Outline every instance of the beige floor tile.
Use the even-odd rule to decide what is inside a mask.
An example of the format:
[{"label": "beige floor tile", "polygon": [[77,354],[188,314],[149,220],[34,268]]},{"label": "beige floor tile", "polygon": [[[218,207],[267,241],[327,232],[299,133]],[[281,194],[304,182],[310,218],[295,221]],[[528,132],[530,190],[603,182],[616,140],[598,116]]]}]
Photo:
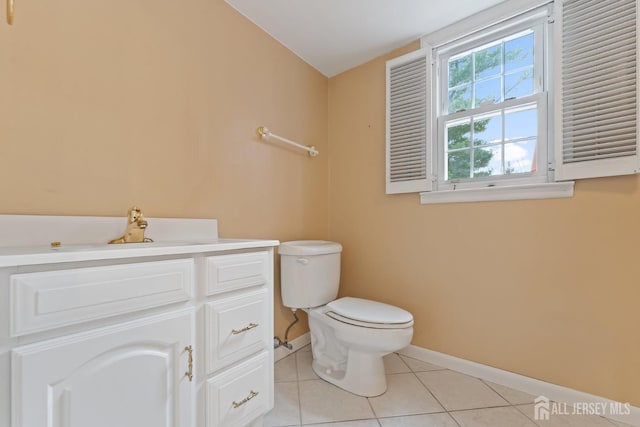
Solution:
[{"label": "beige floor tile", "polygon": [[393,353],[384,356],[383,360],[385,368],[386,374],[408,373],[412,371],[397,354]]},{"label": "beige floor tile", "polygon": [[297,426],[300,424],[300,410],[298,394],[298,382],[282,382],[275,384],[274,391],[274,409],[265,416],[264,423],[264,427]]},{"label": "beige floor tile", "polygon": [[300,351],[296,353],[297,371],[298,379],[302,381],[305,380],[316,379],[320,379],[315,373],[312,368],[312,361],[313,359],[311,351]]},{"label": "beige floor tile", "polygon": [[299,381],[302,424],[325,423],[338,421],[361,420],[376,418],[366,398],[349,393],[322,380]]},{"label": "beige floor tile", "polygon": [[380,427],[376,419],[370,419],[368,420],[362,420],[341,422],[331,423],[313,424],[313,427]]},{"label": "beige floor tile", "polygon": [[409,367],[413,372],[420,372],[440,370],[444,370],[445,368],[415,359],[405,356],[400,356],[402,359]]},{"label": "beige floor tile", "polygon": [[[312,369],[312,346],[308,345],[275,363],[275,408],[265,416],[264,427],[380,427],[535,427],[634,427],[630,424],[595,416],[551,413],[549,421],[538,421],[534,419],[533,396],[505,386],[482,380],[408,357],[392,354],[385,356],[384,360],[388,383],[388,391],[380,396],[368,399],[351,394],[319,378]],[[573,410],[569,405],[560,409]]]},{"label": "beige floor tile", "polygon": [[521,404],[533,404],[534,400],[537,397],[527,393],[504,386],[487,381],[484,381],[487,385],[499,394],[510,403],[514,405]]},{"label": "beige floor tile", "polygon": [[428,414],[408,416],[387,418],[383,418],[379,419],[380,423],[382,427],[458,427],[458,425],[450,415],[445,413],[440,413],[436,414]]},{"label": "beige floor tile", "polygon": [[[535,420],[534,405],[521,405],[515,406],[538,425],[542,427],[612,427],[614,424],[610,421],[600,416],[578,415],[571,414],[573,408],[569,407],[566,407],[568,414],[563,414],[551,413],[549,416],[549,420]],[[562,412],[565,412],[565,407],[561,407]]]},{"label": "beige floor tile", "polygon": [[471,410],[451,412],[452,417],[456,420],[461,427],[537,427],[534,423],[518,410],[512,407],[500,407],[498,408],[487,408]]},{"label": "beige floor tile", "polygon": [[415,373],[418,377],[427,387],[444,407],[448,410],[454,410],[473,409],[508,405],[508,402],[479,379],[449,370],[437,371]]},{"label": "beige floor tile", "polygon": [[406,373],[402,374],[387,375],[387,383],[388,387],[386,392],[380,396],[369,398],[369,401],[377,417],[386,417],[421,414],[439,412],[444,412],[443,408],[420,382],[413,373]]},{"label": "beige floor tile", "polygon": [[280,360],[275,363],[274,368],[274,376],[275,382],[297,381],[296,354],[291,354]]},{"label": "beige floor tile", "polygon": [[624,422],[608,419],[609,422],[613,424],[612,425],[619,427],[634,427],[633,425],[624,423]]}]

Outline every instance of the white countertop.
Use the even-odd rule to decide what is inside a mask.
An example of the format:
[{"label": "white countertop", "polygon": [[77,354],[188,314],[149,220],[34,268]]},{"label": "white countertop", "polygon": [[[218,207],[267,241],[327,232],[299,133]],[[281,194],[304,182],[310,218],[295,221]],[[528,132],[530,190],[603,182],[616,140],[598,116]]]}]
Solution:
[{"label": "white countertop", "polygon": [[[35,215],[0,215],[0,267],[4,267],[84,261],[188,254],[272,247],[280,245],[277,240],[237,239],[223,239],[218,236],[217,219],[168,218],[147,218],[149,224],[145,236],[156,241],[147,243],[106,244],[111,240],[122,235],[126,225],[126,217],[39,216]],[[61,242],[60,246],[53,248],[49,242]]]},{"label": "white countertop", "polygon": [[165,242],[85,245],[80,244],[62,245],[58,247],[44,246],[0,247],[0,267],[18,266],[70,262],[153,256],[174,255],[246,249],[273,247],[280,245],[278,240],[228,239],[213,239],[207,241],[197,242],[185,241]]}]

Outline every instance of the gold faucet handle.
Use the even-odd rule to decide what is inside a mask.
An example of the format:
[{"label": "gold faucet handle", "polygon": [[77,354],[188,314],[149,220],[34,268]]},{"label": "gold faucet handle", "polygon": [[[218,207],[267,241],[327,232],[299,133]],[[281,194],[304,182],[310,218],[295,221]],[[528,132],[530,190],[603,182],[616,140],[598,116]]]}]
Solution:
[{"label": "gold faucet handle", "polygon": [[150,239],[145,238],[144,233],[148,225],[148,223],[139,207],[134,206],[129,209],[126,228],[123,236],[117,239],[111,240],[109,244],[118,243],[141,243],[149,241]]}]

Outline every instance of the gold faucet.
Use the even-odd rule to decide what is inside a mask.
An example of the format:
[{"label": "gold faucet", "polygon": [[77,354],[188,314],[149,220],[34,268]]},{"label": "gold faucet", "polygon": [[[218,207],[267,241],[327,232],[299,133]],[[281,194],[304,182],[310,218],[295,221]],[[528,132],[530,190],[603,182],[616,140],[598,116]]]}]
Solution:
[{"label": "gold faucet", "polygon": [[130,243],[153,242],[152,239],[144,237],[144,232],[148,225],[147,221],[144,217],[140,208],[134,206],[128,210],[128,219],[124,235],[117,239],[111,240],[108,244],[125,243]]}]

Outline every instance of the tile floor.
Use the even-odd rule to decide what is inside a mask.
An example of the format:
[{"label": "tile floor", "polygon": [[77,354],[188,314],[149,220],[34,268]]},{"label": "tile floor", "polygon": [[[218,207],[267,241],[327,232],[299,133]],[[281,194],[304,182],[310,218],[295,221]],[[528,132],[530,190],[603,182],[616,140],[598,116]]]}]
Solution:
[{"label": "tile floor", "polygon": [[552,415],[549,421],[533,421],[533,402],[534,396],[407,357],[391,354],[385,357],[388,385],[387,393],[377,397],[365,398],[351,394],[318,378],[311,368],[312,356],[309,345],[275,363],[275,408],[265,417],[265,427],[303,426],[312,425],[318,427],[559,427],[613,427],[626,425],[595,416],[568,416]]}]

